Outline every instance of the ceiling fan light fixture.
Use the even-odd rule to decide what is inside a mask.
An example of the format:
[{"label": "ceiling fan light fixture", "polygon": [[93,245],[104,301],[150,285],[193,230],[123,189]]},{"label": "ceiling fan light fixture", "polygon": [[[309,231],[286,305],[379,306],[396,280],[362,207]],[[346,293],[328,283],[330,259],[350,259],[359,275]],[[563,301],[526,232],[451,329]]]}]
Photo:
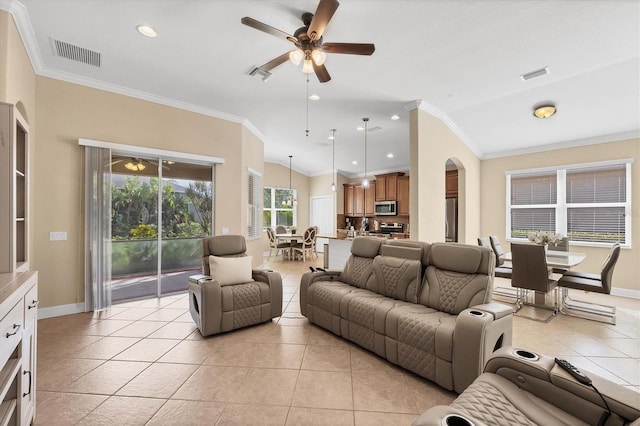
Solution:
[{"label": "ceiling fan light fixture", "polygon": [[321,66],[325,63],[326,59],[326,53],[322,50],[320,49],[316,49],[312,51],[311,56],[313,60],[313,61],[317,66]]},{"label": "ceiling fan light fixture", "polygon": [[289,54],[289,59],[295,66],[299,65],[304,58],[304,53],[302,50],[298,49],[297,50],[291,51]]},{"label": "ceiling fan light fixture", "polygon": [[305,59],[303,65],[302,72],[306,74],[309,74],[314,72],[312,60],[310,59]]},{"label": "ceiling fan light fixture", "polygon": [[535,117],[543,119],[548,118],[552,116],[556,113],[557,109],[556,109],[555,105],[550,104],[548,105],[543,105],[535,108],[533,113]]}]

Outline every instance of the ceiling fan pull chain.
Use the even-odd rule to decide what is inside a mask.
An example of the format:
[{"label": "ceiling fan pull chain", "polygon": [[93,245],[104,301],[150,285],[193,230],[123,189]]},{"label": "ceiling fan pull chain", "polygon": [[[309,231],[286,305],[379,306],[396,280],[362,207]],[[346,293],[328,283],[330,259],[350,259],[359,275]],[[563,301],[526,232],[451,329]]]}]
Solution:
[{"label": "ceiling fan pull chain", "polygon": [[309,76],[307,73],[306,78],[306,136],[308,139],[309,135]]}]

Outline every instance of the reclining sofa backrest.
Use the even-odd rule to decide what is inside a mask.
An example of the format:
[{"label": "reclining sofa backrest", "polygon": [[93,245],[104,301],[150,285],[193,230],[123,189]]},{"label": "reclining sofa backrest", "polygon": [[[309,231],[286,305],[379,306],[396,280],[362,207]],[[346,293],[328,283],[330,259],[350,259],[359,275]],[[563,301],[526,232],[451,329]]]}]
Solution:
[{"label": "reclining sofa backrest", "polygon": [[203,274],[209,276],[211,273],[209,263],[209,256],[212,255],[220,257],[241,257],[246,256],[246,241],[244,237],[239,235],[221,235],[202,239],[202,266]]},{"label": "reclining sofa backrest", "polygon": [[491,298],[495,265],[495,256],[490,248],[460,244],[444,243],[432,243],[428,253],[428,265],[424,276],[419,299],[419,303],[432,308],[455,315],[472,306],[489,302]]},{"label": "reclining sofa backrest", "polygon": [[374,258],[378,255],[382,241],[375,238],[358,237],[354,239],[351,248],[351,255],[348,259],[340,278],[345,283],[358,287],[376,291],[377,287],[372,266]]}]

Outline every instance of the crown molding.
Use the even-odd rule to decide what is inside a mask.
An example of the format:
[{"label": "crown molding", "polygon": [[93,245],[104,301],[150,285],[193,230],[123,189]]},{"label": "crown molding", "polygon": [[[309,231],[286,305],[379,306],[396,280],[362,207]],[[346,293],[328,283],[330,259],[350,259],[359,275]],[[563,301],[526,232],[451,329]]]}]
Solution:
[{"label": "crown molding", "polygon": [[571,148],[582,147],[592,145],[635,139],[640,139],[640,130],[631,131],[597,136],[588,138],[584,138],[541,145],[518,149],[498,151],[486,153],[479,159],[486,160],[498,158],[529,154]]},{"label": "crown molding", "polygon": [[34,69],[36,75],[63,81],[138,99],[199,114],[240,124],[246,128],[265,144],[267,139],[247,118],[191,104],[114,84],[108,83],[62,71],[52,69],[44,65],[36,40],[26,7],[20,2],[16,0],[0,0],[0,9],[6,11],[12,15],[28,56]]}]

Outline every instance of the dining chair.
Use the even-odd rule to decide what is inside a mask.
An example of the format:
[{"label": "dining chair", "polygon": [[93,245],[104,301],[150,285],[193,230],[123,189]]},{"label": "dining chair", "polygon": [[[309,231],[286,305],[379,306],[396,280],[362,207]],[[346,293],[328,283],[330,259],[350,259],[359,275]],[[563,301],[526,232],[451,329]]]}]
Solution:
[{"label": "dining chair", "polygon": [[[561,241],[554,246],[549,246],[547,250],[558,251],[562,251],[566,252],[570,251],[569,242],[569,237],[563,237]],[[553,267],[552,272],[556,274],[563,274],[569,271],[569,269],[560,267]]]},{"label": "dining chair", "polygon": [[288,242],[279,242],[276,237],[274,230],[270,226],[266,230],[269,240],[269,250],[268,261],[275,250],[275,256],[277,257],[279,251],[284,259],[285,251],[289,257],[290,253],[289,252],[291,247]]},{"label": "dining chair", "polygon": [[[496,259],[495,276],[503,278],[511,279],[512,275],[512,263],[504,263],[504,257],[505,253],[500,243],[499,239],[496,235],[492,235],[489,239],[490,240],[489,245],[485,245],[486,247],[490,247],[493,249]],[[478,239],[479,245],[482,238],[482,244],[486,244],[486,238],[480,237]]]},{"label": "dining chair", "polygon": [[612,246],[607,257],[603,263],[600,274],[571,271],[565,272],[558,282],[561,291],[560,304],[561,312],[565,314],[615,324],[616,318],[615,319],[616,310],[615,306],[602,305],[571,299],[568,294],[568,289],[582,290],[586,292],[593,292],[605,294],[610,294],[612,286],[612,280],[614,269],[620,254],[620,245],[617,241]]},{"label": "dining chair", "polygon": [[308,254],[309,258],[313,255],[314,243],[316,233],[314,227],[309,227],[304,232],[302,241],[293,246],[293,253],[299,252],[301,255],[304,262]]},{"label": "dining chair", "polygon": [[[518,296],[516,302],[515,312],[517,312],[525,305],[551,310],[551,314],[547,318],[541,319],[537,317],[518,315],[530,319],[547,323],[557,314],[558,308],[558,300],[556,288],[559,282],[551,278],[550,279],[551,269],[547,266],[546,251],[543,245],[524,243],[511,243],[512,263],[512,275],[511,282],[512,286],[518,290]],[[547,294],[553,291],[553,305],[550,306],[545,303]],[[534,303],[526,301],[531,291],[534,296]]]},{"label": "dining chair", "polygon": [[276,234],[286,234],[287,232],[287,230],[285,226],[281,225],[277,225],[275,231]]}]

